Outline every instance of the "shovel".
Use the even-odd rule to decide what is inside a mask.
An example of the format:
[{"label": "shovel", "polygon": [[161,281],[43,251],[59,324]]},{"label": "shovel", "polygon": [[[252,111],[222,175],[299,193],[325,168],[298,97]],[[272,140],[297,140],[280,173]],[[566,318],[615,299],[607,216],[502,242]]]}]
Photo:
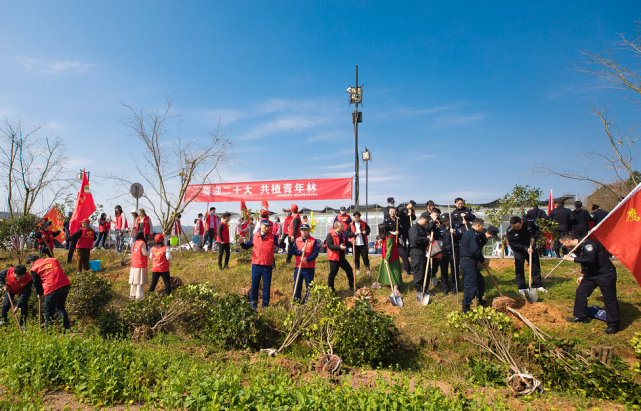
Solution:
[{"label": "shovel", "polygon": [[11,306],[11,311],[13,315],[20,330],[21,331],[23,331],[17,316],[14,310],[14,307],[13,302],[11,296],[10,296],[7,291],[7,296],[10,302]]},{"label": "shovel", "polygon": [[393,293],[394,293],[392,283],[391,275],[389,270],[389,266],[387,260],[384,260],[385,267],[388,275],[389,283],[390,281],[390,286],[392,289],[392,293],[389,297],[389,299],[393,306],[398,306],[402,308],[403,306],[403,302],[400,296],[398,297],[394,296]]},{"label": "shovel", "polygon": [[[459,299],[458,280],[458,276],[456,264],[455,247],[454,237],[452,232],[450,231],[451,239],[452,249],[452,257],[454,261],[453,267],[455,279],[455,283],[457,300],[457,304],[459,303]],[[450,225],[449,228],[451,230],[452,228],[452,222],[450,204],[448,201],[448,212]]]},{"label": "shovel", "polygon": [[131,237],[127,242],[126,247],[124,251],[123,256],[120,262],[121,266],[126,266],[126,253],[128,249],[129,245],[131,241]]},{"label": "shovel", "polygon": [[538,299],[538,294],[536,289],[532,287],[532,260],[533,250],[532,246],[534,241],[532,239],[531,243],[529,261],[529,288],[525,290],[525,295],[528,302],[532,304],[536,302]]},{"label": "shovel", "polygon": [[[426,268],[424,276],[424,281],[423,288],[421,294],[417,298],[417,302],[426,307],[429,303],[430,295],[431,294],[428,290],[426,295],[427,277],[429,270],[430,272],[431,261],[431,257],[432,241],[430,241],[430,245],[428,251],[428,261],[426,265]],[[433,232],[430,238],[431,240],[433,237]]]}]

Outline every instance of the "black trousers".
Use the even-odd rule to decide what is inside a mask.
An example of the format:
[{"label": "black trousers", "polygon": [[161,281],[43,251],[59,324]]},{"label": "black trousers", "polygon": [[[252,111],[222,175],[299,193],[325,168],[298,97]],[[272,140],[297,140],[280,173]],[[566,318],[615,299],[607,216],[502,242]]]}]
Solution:
[{"label": "black trousers", "polygon": [[286,263],[290,263],[292,258],[295,240],[293,237],[289,236],[287,238],[288,246],[288,250],[286,259]]},{"label": "black trousers", "polygon": [[230,244],[228,243],[218,243],[219,245],[218,266],[223,268],[222,264],[223,254],[225,254],[225,265],[223,266],[227,267],[228,265],[229,260],[230,256]]},{"label": "black trousers", "polygon": [[[424,251],[420,250],[416,249],[417,250],[410,250],[410,254],[412,266],[413,283],[416,291],[419,292],[423,291],[423,285],[425,274],[427,262],[427,258]],[[426,287],[427,290],[427,284]]]},{"label": "black trousers", "polygon": [[70,246],[69,244],[69,249],[68,253],[67,262],[69,265],[72,261],[72,260],[76,246],[77,241],[71,241]]},{"label": "black trousers", "polygon": [[[460,275],[458,261],[455,261],[454,256],[450,253],[443,251],[443,255],[440,259],[441,279],[442,286],[442,290],[444,293],[447,292],[458,293],[457,285],[460,284]],[[451,273],[451,285],[448,277],[448,271],[452,272]]]},{"label": "black trousers", "polygon": [[587,234],[589,230],[587,229],[577,229],[572,231],[572,233],[575,238],[580,240],[584,238]]},{"label": "black trousers", "polygon": [[368,270],[370,266],[368,255],[368,245],[362,245],[360,246],[356,245],[354,246],[355,252],[354,254],[355,258],[355,266],[357,270],[360,268],[360,259],[362,255],[362,257],[364,265]]},{"label": "black trousers", "polygon": [[102,242],[102,247],[104,248],[105,241],[107,237],[107,232],[100,232],[99,231],[98,236],[94,245],[94,248],[99,247],[101,242]]},{"label": "black trousers", "polygon": [[[20,294],[19,299],[17,303],[17,307],[20,308],[21,315],[19,321],[21,326],[23,326],[28,314],[28,302],[30,295],[30,291],[27,292]],[[10,299],[14,297],[14,295],[6,291],[4,302],[2,308],[2,318],[5,323],[7,322],[7,315],[11,308],[11,303]]]},{"label": "black trousers", "polygon": [[152,272],[152,278],[149,287],[149,293],[154,292],[158,282],[159,278],[162,278],[164,283],[165,292],[168,297],[171,293],[170,272]]},{"label": "black trousers", "polygon": [[606,313],[607,326],[619,326],[619,308],[616,290],[617,274],[615,269],[609,273],[590,276],[584,276],[582,282],[576,289],[574,309],[574,316],[578,318],[587,318],[587,299],[598,286],[601,290]]},{"label": "black trousers", "polygon": [[46,327],[49,327],[53,317],[54,312],[57,312],[59,316],[62,320],[63,326],[66,330],[70,329],[69,319],[65,307],[67,298],[70,288],[70,284],[65,286],[61,287],[44,296],[44,314]]},{"label": "black trousers", "polygon": [[216,234],[216,230],[214,229],[210,229],[206,231],[206,235],[205,242],[208,242],[208,250],[211,251],[212,251],[212,245],[215,240]]},{"label": "black trousers", "polygon": [[342,257],[337,261],[329,261],[330,271],[328,277],[328,286],[335,292],[334,282],[340,268],[346,273],[346,275],[349,283],[350,289],[354,289],[354,277],[352,268],[346,258]]},{"label": "black trousers", "polygon": [[468,258],[461,259],[460,266],[464,283],[464,287],[462,305],[467,306],[472,305],[474,298],[482,298],[485,290],[485,281],[479,269],[476,261]]},{"label": "black trousers", "polygon": [[431,279],[436,277],[440,266],[440,262],[441,258],[436,258],[432,257],[431,260],[430,266],[429,275],[428,281],[431,281]]},{"label": "black trousers", "polygon": [[398,248],[399,256],[401,259],[403,263],[404,268],[407,274],[410,275],[412,274],[412,270],[408,253],[408,250],[406,246],[403,246],[399,245]]},{"label": "black trousers", "polygon": [[[524,289],[529,288],[529,272],[526,278],[524,267],[526,260],[529,260],[529,254],[523,255],[514,251],[515,270],[518,289]],[[532,287],[535,288],[542,287],[542,282],[539,255],[534,250],[532,257]]]}]

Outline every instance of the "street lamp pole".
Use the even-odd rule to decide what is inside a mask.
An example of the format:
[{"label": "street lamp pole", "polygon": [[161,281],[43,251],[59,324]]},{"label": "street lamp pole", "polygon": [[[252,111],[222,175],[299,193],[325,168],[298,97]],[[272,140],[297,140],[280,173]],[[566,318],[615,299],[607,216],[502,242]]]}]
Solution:
[{"label": "street lamp pole", "polygon": [[355,147],[355,208],[357,212],[359,208],[359,167],[358,144],[358,123],[362,122],[362,113],[358,109],[359,102],[362,105],[362,86],[358,87],[358,66],[355,66],[355,79],[356,83],[354,87],[349,86],[347,91],[350,95],[350,106],[353,102],[355,105],[355,109],[352,115],[352,121],[354,125]]}]

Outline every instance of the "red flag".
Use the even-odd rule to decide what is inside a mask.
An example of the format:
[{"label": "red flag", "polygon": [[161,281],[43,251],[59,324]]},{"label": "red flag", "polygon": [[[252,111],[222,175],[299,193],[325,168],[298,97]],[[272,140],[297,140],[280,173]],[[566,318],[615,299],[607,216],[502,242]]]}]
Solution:
[{"label": "red flag", "polygon": [[[551,188],[550,193],[547,211],[548,218],[549,216],[551,211],[555,209],[555,204],[553,200],[553,191]],[[552,234],[553,233],[549,232],[545,235],[546,239],[546,247],[547,249],[551,249],[553,238]]]},{"label": "red flag", "polygon": [[553,190],[551,190],[550,193],[548,206],[547,213],[549,217],[550,212],[555,209],[555,205],[553,199]]},{"label": "red flag", "polygon": [[267,200],[262,200],[262,207],[266,210],[268,210],[269,206]]},{"label": "red flag", "polygon": [[78,193],[76,204],[69,225],[70,233],[74,233],[79,229],[81,221],[91,216],[91,215],[96,209],[92,194],[90,190],[89,183],[85,172],[83,168],[83,178],[82,185]]},{"label": "red flag", "polygon": [[606,249],[618,259],[634,276],[641,286],[641,183],[636,188],[621,201],[591,232],[592,236],[600,241]]},{"label": "red flag", "polygon": [[58,242],[62,243],[65,239],[65,234],[62,228],[64,220],[62,213],[54,206],[44,217],[51,221],[51,232],[60,230],[60,234],[58,236],[54,237]]},{"label": "red flag", "polygon": [[240,209],[242,214],[243,212],[243,214],[247,212],[247,208],[245,202],[246,201],[240,201]]}]

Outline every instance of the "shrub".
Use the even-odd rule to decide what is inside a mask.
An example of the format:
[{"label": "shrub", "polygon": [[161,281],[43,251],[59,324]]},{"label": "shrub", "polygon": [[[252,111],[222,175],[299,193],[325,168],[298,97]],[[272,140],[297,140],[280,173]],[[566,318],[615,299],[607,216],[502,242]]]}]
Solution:
[{"label": "shrub", "polygon": [[341,357],[346,363],[355,366],[368,365],[375,366],[390,358],[390,354],[395,344],[395,335],[397,331],[391,317],[383,315],[373,310],[366,301],[357,300],[353,309],[344,311],[337,320],[335,353]]},{"label": "shrub", "polygon": [[473,384],[489,387],[499,385],[504,385],[507,372],[506,367],[501,364],[498,365],[486,359],[479,360],[472,357],[468,365],[468,377],[467,381]]},{"label": "shrub", "polygon": [[195,333],[203,331],[207,324],[207,318],[211,316],[211,311],[216,307],[217,301],[217,296],[211,284],[206,283],[204,284],[188,284],[178,288],[172,293],[171,297],[181,301],[186,301],[190,303],[191,307],[191,313],[187,315],[181,320],[179,325],[188,333]]},{"label": "shrub", "polygon": [[215,305],[211,308],[207,314],[206,323],[205,339],[221,347],[227,348],[248,349],[246,348],[258,349],[261,339],[261,321],[258,315],[243,297],[238,294],[230,294],[223,297],[216,297]]},{"label": "shrub", "polygon": [[126,336],[126,325],[121,316],[118,310],[111,309],[106,311],[98,317],[97,322],[99,335],[104,338],[118,338]]},{"label": "shrub", "polygon": [[124,310],[122,318],[127,327],[134,328],[142,326],[153,327],[161,318],[160,306],[162,297],[154,293],[149,293],[143,300],[130,300]]},{"label": "shrub", "polygon": [[635,332],[635,336],[629,341],[629,343],[632,347],[635,353],[638,357],[641,357],[641,332]]},{"label": "shrub", "polygon": [[113,295],[113,291],[111,283],[92,272],[83,272],[75,275],[70,278],[71,286],[67,300],[66,309],[70,315],[87,316],[94,318],[101,314],[106,306],[111,300]]}]

